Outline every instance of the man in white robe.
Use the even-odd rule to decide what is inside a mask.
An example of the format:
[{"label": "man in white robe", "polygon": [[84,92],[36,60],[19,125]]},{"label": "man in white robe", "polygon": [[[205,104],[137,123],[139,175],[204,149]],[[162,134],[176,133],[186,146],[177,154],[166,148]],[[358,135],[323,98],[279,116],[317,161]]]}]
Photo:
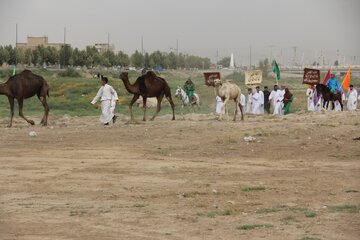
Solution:
[{"label": "man in white robe", "polygon": [[284,93],[279,90],[277,85],[274,85],[274,90],[270,93],[269,100],[270,102],[271,100],[274,111],[273,109],[273,115],[281,115],[282,110],[283,106],[283,104],[282,102]]},{"label": "man in white robe", "polygon": [[259,89],[260,101],[261,106],[260,107],[260,114],[264,114],[264,95],[263,91],[261,91],[259,86],[256,88]]},{"label": "man in white robe", "polygon": [[[246,99],[245,95],[241,93],[239,100],[239,102],[242,108],[243,112],[245,111],[246,103]],[[239,106],[238,109],[238,115],[241,115],[241,112]]]},{"label": "man in white robe", "polygon": [[117,117],[114,113],[116,102],[118,98],[117,92],[115,91],[113,87],[108,84],[108,80],[105,76],[101,78],[101,83],[102,85],[98,91],[97,94],[91,102],[91,104],[95,104],[100,98],[101,103],[101,107],[102,113],[100,117],[100,122],[104,124],[104,125],[108,125],[111,120],[115,123]]},{"label": "man in white robe", "polygon": [[355,111],[357,108],[358,93],[356,89],[354,89],[353,85],[348,86],[350,87],[349,90],[347,98],[347,109],[350,111]]},{"label": "man in white robe", "polygon": [[307,89],[306,93],[307,99],[307,110],[310,111],[315,111],[314,96],[314,92],[315,86],[313,85],[309,85],[311,86]]},{"label": "man in white robe", "polygon": [[257,89],[253,92],[252,96],[253,104],[253,108],[252,113],[255,114],[261,114],[264,112],[260,109],[263,108],[263,103],[264,99],[263,98],[263,94],[260,93],[260,88],[258,87],[255,88]]},{"label": "man in white robe", "polygon": [[248,113],[252,113],[253,104],[252,95],[252,89],[250,88],[248,88],[248,98],[247,100],[246,111],[244,112]]},{"label": "man in white robe", "polygon": [[221,110],[223,102],[222,101],[221,97],[217,96],[216,97],[216,112],[217,114],[221,114]]}]

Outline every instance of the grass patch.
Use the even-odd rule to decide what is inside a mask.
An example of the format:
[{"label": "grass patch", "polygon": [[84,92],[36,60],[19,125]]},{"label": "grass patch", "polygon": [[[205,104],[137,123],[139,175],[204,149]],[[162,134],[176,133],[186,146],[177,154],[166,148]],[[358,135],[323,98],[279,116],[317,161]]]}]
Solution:
[{"label": "grass patch", "polygon": [[216,212],[210,211],[211,212],[199,213],[195,214],[198,216],[211,218],[215,218],[217,214]]},{"label": "grass patch", "polygon": [[312,237],[304,237],[299,240],[322,240],[320,238]]},{"label": "grass patch", "polygon": [[144,204],[134,204],[133,207],[140,208],[146,207],[146,205]]},{"label": "grass patch", "polygon": [[349,190],[344,191],[347,193],[353,193],[360,192],[358,190],[354,190],[351,189]]},{"label": "grass patch", "polygon": [[317,214],[315,212],[311,211],[306,211],[304,212],[305,216],[305,217],[312,218],[317,216]]},{"label": "grass patch", "polygon": [[228,210],[223,211],[222,214],[224,216],[230,216],[232,213],[232,211],[228,209]]},{"label": "grass patch", "polygon": [[270,224],[244,224],[246,225],[241,225],[237,227],[237,229],[244,230],[252,230],[256,228],[269,228],[274,226]]},{"label": "grass patch", "polygon": [[212,211],[201,213],[200,212],[195,215],[202,217],[215,218],[217,216],[229,216],[233,214],[234,213],[230,210],[228,209],[226,210],[225,210],[221,212]]},{"label": "grass patch", "polygon": [[329,211],[334,212],[343,212],[354,213],[358,213],[360,210],[360,206],[358,205],[340,205],[336,206],[331,206],[327,209],[329,209]]},{"label": "grass patch", "polygon": [[255,186],[253,187],[248,187],[242,188],[242,191],[245,192],[260,191],[264,191],[266,188],[263,186]]},{"label": "grass patch", "polygon": [[294,216],[290,215],[289,215],[285,217],[280,219],[280,221],[286,223],[286,224],[290,222],[297,222],[296,218]]},{"label": "grass patch", "polygon": [[264,208],[259,209],[255,212],[260,214],[269,213],[278,212],[284,209],[284,207],[278,206],[280,207],[265,208]]}]

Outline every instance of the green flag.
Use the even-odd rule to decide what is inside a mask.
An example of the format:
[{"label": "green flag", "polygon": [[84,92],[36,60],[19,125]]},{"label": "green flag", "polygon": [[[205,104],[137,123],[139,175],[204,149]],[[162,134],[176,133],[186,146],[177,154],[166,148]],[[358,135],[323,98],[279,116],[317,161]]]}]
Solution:
[{"label": "green flag", "polygon": [[276,79],[279,80],[280,80],[280,70],[277,63],[276,62],[274,58],[272,65],[273,63],[273,71],[276,75]]}]

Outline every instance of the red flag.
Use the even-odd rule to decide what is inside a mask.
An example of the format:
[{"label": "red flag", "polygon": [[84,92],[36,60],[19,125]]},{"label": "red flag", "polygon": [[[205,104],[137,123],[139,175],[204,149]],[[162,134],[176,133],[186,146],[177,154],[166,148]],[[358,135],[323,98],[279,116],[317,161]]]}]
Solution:
[{"label": "red flag", "polygon": [[330,69],[329,69],[325,78],[323,82],[323,83],[325,86],[328,80],[331,76],[330,71]]},{"label": "red flag", "polygon": [[349,68],[346,75],[343,80],[342,84],[340,85],[347,91],[348,91],[350,83],[351,69]]}]

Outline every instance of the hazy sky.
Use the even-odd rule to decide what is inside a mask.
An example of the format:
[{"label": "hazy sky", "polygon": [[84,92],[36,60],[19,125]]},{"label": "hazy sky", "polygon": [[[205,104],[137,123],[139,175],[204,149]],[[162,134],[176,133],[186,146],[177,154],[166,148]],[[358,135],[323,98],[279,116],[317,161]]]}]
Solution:
[{"label": "hazy sky", "polygon": [[74,47],[84,48],[85,46],[100,42],[107,43],[107,33],[110,32],[110,43],[115,45],[115,50],[122,50],[128,53],[133,53],[136,49],[141,51],[141,36],[143,36],[145,51],[151,52],[157,50],[169,52],[172,48],[176,48],[176,40],[179,40],[179,51],[192,54],[209,57],[214,61],[217,49],[221,57],[228,56],[233,52],[238,64],[248,64],[249,58],[249,48],[251,44],[253,61],[270,56],[270,44],[274,56],[281,61],[280,54],[282,53],[283,61],[289,61],[293,55],[293,46],[297,46],[297,55],[299,62],[304,54],[306,61],[312,61],[323,52],[331,62],[336,56],[338,48],[341,57],[345,56],[347,62],[351,62],[354,57],[359,61],[360,57],[360,0],[216,0],[101,0],[0,0],[0,45],[15,44],[15,24],[18,23],[18,42],[26,42],[26,36],[40,36],[47,35],[50,42],[63,42],[64,26],[67,31],[66,41]]}]

